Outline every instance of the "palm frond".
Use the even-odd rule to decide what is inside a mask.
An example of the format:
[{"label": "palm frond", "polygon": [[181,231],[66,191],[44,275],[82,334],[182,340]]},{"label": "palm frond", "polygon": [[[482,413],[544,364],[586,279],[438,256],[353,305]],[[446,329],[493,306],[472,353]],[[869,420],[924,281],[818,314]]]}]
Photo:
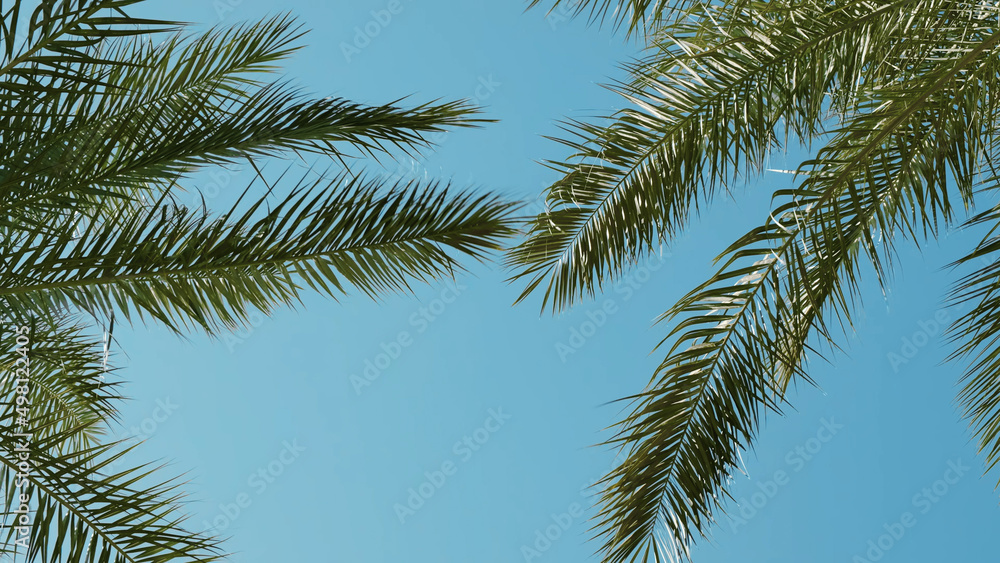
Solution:
[{"label": "palm frond", "polygon": [[0,394],[0,477],[5,503],[2,553],[24,555],[28,561],[107,563],[211,562],[222,556],[216,539],[186,531],[178,507],[177,481],[158,482],[157,471],[144,467],[118,472],[113,465],[126,451],[122,442],[102,444],[104,426],[116,417],[117,382],[106,381],[105,355],[80,314],[160,321],[176,331],[195,326],[212,333],[248,322],[248,313],[296,302],[307,287],[335,297],[355,290],[373,297],[461,270],[460,259],[482,259],[514,234],[513,205],[487,193],[457,192],[437,183],[391,183],[341,172],[332,179],[301,180],[283,200],[244,197],[222,216],[172,203],[180,184],[200,168],[271,157],[328,157],[346,166],[348,158],[381,158],[428,148],[428,133],[484,123],[467,102],[360,104],[341,98],[316,98],[276,76],[276,63],[294,51],[302,29],[288,16],[189,35],[181,24],[129,17],[124,9],[141,0],[43,0],[31,5],[17,1],[0,8],[0,262],[10,269],[0,275],[0,311],[6,320],[31,326],[31,350],[5,332],[0,337],[0,367],[12,368],[14,383]]},{"label": "palm frond", "polygon": [[295,50],[292,43],[303,34],[289,17],[277,17],[257,24],[216,29],[192,39],[177,32],[158,44],[148,37],[129,37],[103,46],[103,59],[80,62],[76,74],[60,78],[65,94],[21,96],[3,108],[0,147],[4,163],[0,172],[0,223],[31,219],[26,209],[64,210],[86,213],[93,201],[115,197],[131,199],[139,194],[155,200],[164,188],[201,167],[296,153],[322,154],[340,160],[360,156],[372,157],[398,150],[409,153],[429,147],[427,135],[447,128],[474,126],[486,121],[474,117],[476,109],[464,102],[426,103],[407,108],[398,106],[402,99],[382,105],[363,105],[340,98],[315,99],[266,73],[274,70],[273,64]]},{"label": "palm frond", "polygon": [[[61,453],[82,450],[96,445],[106,432],[108,425],[118,418],[117,406],[119,382],[113,379],[114,369],[105,365],[102,344],[99,338],[92,334],[82,319],[64,316],[54,318],[40,317],[8,320],[14,328],[27,327],[30,334],[30,377],[32,389],[31,414],[36,426],[35,431],[43,440],[55,435],[65,436],[67,441],[59,445]],[[6,375],[0,383],[0,420],[14,420],[18,406],[16,398],[17,360],[20,356],[16,344],[18,332],[5,330],[0,333],[0,350],[4,351],[0,361],[0,367]]]},{"label": "palm frond", "polygon": [[[997,88],[980,87],[1000,69],[990,52],[1000,43],[1000,30],[983,40],[958,45],[948,61],[938,60],[924,78],[881,89],[870,97],[868,110],[852,119],[803,171],[806,177],[799,188],[775,192],[785,202],[775,208],[769,223],[750,232],[725,251],[721,271],[686,296],[661,319],[673,323],[667,339],[673,343],[647,389],[631,398],[636,404],[611,442],[627,450],[627,460],[607,476],[600,515],[605,562],[651,561],[650,557],[676,549],[685,558],[693,534],[704,534],[727,499],[726,483],[738,463],[739,450],[752,444],[766,410],[779,411],[789,382],[797,376],[809,381],[802,366],[812,338],[836,348],[835,337],[825,321],[832,313],[846,329],[859,291],[860,253],[864,253],[884,283],[897,237],[915,237],[919,231],[932,236],[954,215],[948,195],[949,172],[957,176],[958,192],[968,198],[975,171],[983,165],[984,136],[965,134],[981,131],[997,118]],[[668,543],[657,538],[659,527],[666,528]]]},{"label": "palm frond", "polygon": [[[691,4],[691,0],[553,0],[551,10],[572,10],[574,17],[586,13],[589,22],[596,22],[602,25],[609,19],[614,29],[624,28],[628,35],[639,34],[646,31],[653,31],[672,15],[682,11],[684,7]],[[530,0],[529,9],[541,4],[544,0]]]},{"label": "palm frond", "polygon": [[915,73],[915,69],[885,62],[918,61],[941,44],[930,39],[915,41],[908,32],[916,27],[966,24],[968,20],[942,22],[937,9],[946,3],[901,1],[872,6],[854,2],[834,10],[816,3],[776,3],[733,11],[725,7],[701,6],[673,25],[650,57],[632,66],[632,80],[617,89],[632,106],[613,115],[608,126],[573,121],[567,128],[575,136],[562,141],[574,151],[569,160],[549,164],[564,176],[547,190],[547,210],[529,223],[529,238],[510,253],[507,261],[527,283],[520,300],[544,286],[543,303],[558,311],[595,292],[661,244],[670,242],[716,192],[741,176],[757,173],[765,167],[768,154],[793,132],[799,142],[811,142],[826,133],[825,120],[830,111],[852,116],[866,102],[859,87],[896,83]]},{"label": "palm frond", "polygon": [[3,424],[0,428],[0,481],[4,486],[5,498],[3,551],[17,553],[27,561],[50,563],[69,561],[84,563],[148,563],[171,561],[208,563],[222,558],[217,539],[185,530],[177,481],[157,482],[158,470],[144,466],[117,472],[109,468],[125,452],[111,453],[123,444],[108,444],[66,454],[59,454],[57,444],[66,441],[67,436],[53,435],[46,439],[30,436],[31,432],[16,432],[11,425]]},{"label": "palm frond", "polygon": [[6,271],[0,274],[0,301],[12,311],[79,309],[107,314],[118,309],[125,317],[154,318],[175,329],[192,324],[211,331],[243,324],[252,308],[268,311],[278,305],[296,302],[303,285],[330,295],[346,293],[348,284],[369,295],[408,289],[408,283],[449,275],[459,268],[456,253],[480,260],[513,233],[512,205],[491,196],[452,192],[435,184],[412,183],[384,186],[380,181],[340,176],[331,181],[320,179],[301,184],[288,198],[265,211],[269,202],[266,197],[214,219],[207,210],[193,210],[171,205],[136,208],[113,221],[99,223],[68,217],[55,227],[25,231],[0,243]]},{"label": "palm frond", "polygon": [[[952,267],[974,266],[973,272],[964,275],[956,281],[950,294],[950,305],[955,306],[972,305],[971,310],[960,317],[947,331],[950,342],[956,347],[948,359],[966,364],[957,400],[978,441],[979,453],[985,457],[987,471],[993,470],[1000,461],[1000,388],[997,384],[997,374],[1000,370],[1000,288],[1000,267],[997,260],[1000,242],[997,231],[1000,226],[1000,206],[993,207],[972,217],[965,226],[989,226],[989,231],[972,250],[952,263]],[[987,190],[994,191],[999,177],[993,176],[984,181]],[[996,157],[1000,143],[995,143],[993,153]]]},{"label": "palm frond", "polygon": [[[99,47],[105,40],[155,34],[178,29],[179,23],[129,17],[123,9],[142,0],[48,0],[26,3],[21,0],[15,0],[5,12],[0,6],[0,30],[3,36],[0,43],[0,100],[6,102],[26,97],[57,96],[72,90],[65,87],[66,81],[96,83],[79,72],[82,65],[102,62]],[[23,9],[34,8],[26,21],[22,21]]]}]

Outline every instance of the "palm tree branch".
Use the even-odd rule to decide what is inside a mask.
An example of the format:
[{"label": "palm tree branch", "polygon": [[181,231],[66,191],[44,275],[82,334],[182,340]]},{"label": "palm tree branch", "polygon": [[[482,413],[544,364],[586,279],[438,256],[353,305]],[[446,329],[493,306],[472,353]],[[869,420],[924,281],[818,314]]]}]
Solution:
[{"label": "palm tree branch", "polygon": [[[331,181],[318,180],[301,186],[282,202],[258,218],[268,199],[262,198],[237,214],[237,207],[215,221],[204,212],[159,206],[123,216],[128,218],[104,224],[89,223],[77,239],[72,226],[37,231],[26,239],[30,244],[12,241],[7,260],[18,271],[0,274],[0,300],[17,310],[44,302],[46,308],[73,305],[92,311],[125,306],[127,296],[137,308],[172,326],[178,314],[211,331],[222,323],[231,327],[245,320],[248,304],[266,310],[278,303],[288,303],[299,294],[296,277],[330,295],[345,292],[343,280],[372,296],[383,290],[405,290],[410,279],[424,280],[450,274],[459,266],[448,250],[479,259],[500,247],[500,241],[513,234],[512,204],[502,203],[492,196],[454,195],[436,185],[398,184],[387,190],[380,181],[339,177]],[[207,297],[213,291],[229,300],[222,309]]]},{"label": "palm tree branch", "polygon": [[[762,31],[756,19],[738,35],[720,31],[713,37],[700,37],[702,25],[678,26],[668,45],[649,62],[634,66],[635,85],[623,86],[622,95],[642,109],[623,110],[619,119],[606,128],[576,122],[575,126],[584,142],[562,141],[577,150],[578,164],[554,164],[566,176],[548,189],[548,202],[556,207],[539,215],[530,225],[529,239],[511,252],[507,263],[520,269],[515,278],[532,276],[518,300],[523,299],[548,278],[542,306],[551,299],[554,311],[570,305],[581,293],[593,294],[607,273],[612,279],[657,241],[677,234],[696,208],[701,190],[711,199],[716,179],[729,177],[728,163],[732,162],[738,175],[740,154],[753,166],[760,166],[769,146],[776,141],[773,127],[783,119],[808,141],[815,135],[825,93],[840,84],[851,85],[873,65],[871,51],[886,52],[900,34],[898,12],[914,1],[900,0],[874,10],[859,7],[851,13],[840,9],[837,19],[824,12],[821,24],[803,26],[792,19],[775,21]],[[863,39],[872,44],[864,50],[851,49],[843,60],[828,54],[835,46],[854,45]],[[807,82],[798,86],[783,85],[789,75]],[[808,57],[818,58],[804,69],[802,61]],[[870,40],[878,28],[877,41]]]},{"label": "palm tree branch", "polygon": [[[776,410],[786,384],[765,376],[776,364],[797,370],[796,364],[808,331],[783,334],[803,341],[786,347],[798,351],[793,358],[778,358],[778,333],[772,340],[765,320],[778,332],[783,316],[799,316],[807,308],[806,323],[816,328],[827,296],[838,295],[839,311],[848,311],[835,274],[854,267],[849,250],[862,240],[871,240],[867,225],[877,217],[882,224],[904,211],[902,189],[916,189],[909,174],[897,175],[904,161],[895,161],[897,169],[873,178],[869,171],[874,151],[897,150],[883,143],[909,119],[909,127],[918,131],[924,120],[915,114],[927,110],[923,101],[948,83],[939,78],[925,82],[920,95],[891,103],[850,124],[813,165],[817,171],[806,180],[806,188],[791,191],[791,195],[807,199],[779,207],[777,216],[795,206],[804,211],[791,223],[757,229],[726,250],[731,257],[715,277],[683,299],[665,318],[707,310],[724,311],[721,315],[693,316],[670,331],[678,338],[647,391],[632,398],[640,404],[621,424],[622,430],[612,442],[634,447],[625,463],[606,478],[603,517],[606,561],[623,562],[656,542],[655,523],[659,517],[670,524],[674,547],[682,546],[686,555],[692,529],[703,530],[703,518],[711,518],[709,501],[721,507],[717,493],[734,462],[734,444],[752,441],[758,423],[757,403]],[[878,179],[884,194],[867,206],[851,186],[855,177]],[[783,282],[797,299],[752,305],[768,279],[779,296]],[[927,135],[920,150],[911,150],[911,158],[919,157],[923,164],[939,162],[940,140]],[[941,74],[957,74],[990,47],[974,48],[956,64],[942,64]],[[801,279],[782,281],[777,269],[784,262],[789,276],[795,273],[791,265],[799,265]],[[748,245],[784,238],[779,248],[747,249]],[[811,232],[815,249],[799,252],[797,242]],[[855,227],[845,230],[843,210],[856,209]],[[766,255],[751,267],[732,269],[737,260]],[[979,152],[956,146],[954,157],[976,158]],[[951,97],[943,96],[937,111],[951,111]],[[741,352],[728,346],[739,332]],[[813,280],[829,278],[818,294]],[[863,144],[851,140],[858,132],[866,132]],[[666,453],[663,461],[652,465],[663,447]],[[838,167],[837,173],[822,173],[824,167]],[[677,352],[683,342],[693,343],[688,350]],[[688,328],[707,323],[715,325],[710,329]],[[898,142],[918,142],[899,134]],[[726,282],[743,275],[735,287]],[[984,63],[976,72],[995,69]],[[721,343],[710,339],[724,332]],[[689,440],[693,432],[706,439]],[[904,91],[912,92],[915,86],[907,84]],[[854,275],[846,278],[854,287]],[[834,203],[841,196],[847,201]]]}]

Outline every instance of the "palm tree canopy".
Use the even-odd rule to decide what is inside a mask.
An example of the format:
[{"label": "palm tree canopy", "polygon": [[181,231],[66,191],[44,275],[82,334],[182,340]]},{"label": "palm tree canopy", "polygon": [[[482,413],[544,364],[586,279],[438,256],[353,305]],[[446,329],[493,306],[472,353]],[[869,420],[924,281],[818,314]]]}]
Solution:
[{"label": "palm tree canopy", "polygon": [[[3,551],[34,561],[128,562],[211,561],[223,555],[219,539],[185,530],[177,481],[161,479],[155,467],[117,468],[128,444],[107,441],[103,431],[116,419],[119,387],[96,329],[103,319],[152,320],[179,332],[196,327],[213,335],[246,324],[252,313],[296,303],[306,290],[337,297],[358,291],[372,298],[456,273],[463,259],[483,260],[514,233],[513,204],[489,193],[457,189],[439,182],[394,182],[350,170],[346,164],[360,158],[387,158],[428,150],[430,133],[484,124],[475,107],[463,101],[366,105],[340,98],[311,96],[277,74],[280,62],[296,50],[304,31],[288,15],[191,34],[182,23],[130,17],[127,9],[141,0],[18,0],[0,5],[0,307],[6,325],[0,335],[0,360],[5,372],[0,429],[0,478],[5,500]],[[267,189],[249,186],[233,207],[221,213],[180,205],[176,197],[199,169],[249,163]],[[262,158],[330,159],[331,172],[292,178],[286,197],[276,199],[256,163]],[[31,472],[18,464],[30,456]]]},{"label": "palm tree canopy", "polygon": [[[818,147],[814,157],[800,164],[795,188],[774,191],[772,212],[716,258],[718,270],[659,318],[670,325],[662,344],[665,355],[648,386],[628,399],[633,403],[610,442],[628,454],[604,479],[597,526],[605,562],[688,559],[690,541],[706,532],[726,503],[729,479],[738,466],[740,450],[751,446],[765,413],[782,409],[790,383],[809,380],[805,358],[836,350],[839,333],[849,330],[856,309],[861,267],[872,267],[883,284],[891,274],[897,244],[935,237],[995,189],[998,115],[1000,11],[993,3],[928,1],[842,2],[724,0],[712,3],[581,0],[575,10],[599,21],[606,18],[646,41],[644,56],[628,65],[628,79],[614,86],[629,106],[595,121],[566,123],[569,159],[549,163],[561,176],[546,192],[547,210],[529,222],[530,236],[509,253],[507,262],[526,283],[522,298],[539,291],[544,305],[558,311],[594,294],[647,255],[674,241],[696,214],[730,184],[763,171],[769,154],[793,143]],[[990,258],[956,281],[953,302],[970,301],[974,310],[952,328],[956,357],[969,365],[959,397],[990,468],[1000,461],[1000,404],[997,300],[1000,284],[995,263],[997,210],[992,208],[967,220],[991,233],[956,264]]]}]

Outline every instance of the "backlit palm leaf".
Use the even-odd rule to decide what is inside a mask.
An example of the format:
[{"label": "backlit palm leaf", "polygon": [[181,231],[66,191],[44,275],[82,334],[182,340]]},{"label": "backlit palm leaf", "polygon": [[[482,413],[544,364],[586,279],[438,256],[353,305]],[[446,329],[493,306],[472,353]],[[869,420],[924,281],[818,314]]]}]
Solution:
[{"label": "backlit palm leaf", "polygon": [[[996,7],[987,3],[915,2],[725,2],[685,8],[649,35],[651,56],[635,65],[623,91],[635,107],[612,116],[609,125],[577,124],[580,140],[566,141],[576,151],[577,161],[553,165],[566,175],[547,192],[551,210],[533,220],[529,239],[508,256],[529,283],[522,298],[545,284],[544,300],[559,310],[598,288],[661,243],[676,237],[699,206],[720,187],[760,168],[784,132],[801,142],[823,143],[816,157],[802,164],[796,188],[774,191],[776,205],[765,223],[733,243],[720,257],[719,272],[679,301],[661,320],[670,323],[667,354],[647,388],[629,399],[634,404],[610,443],[623,447],[628,457],[604,479],[597,527],[605,562],[689,559],[689,541],[704,534],[729,501],[727,486],[743,448],[751,446],[766,410],[780,411],[792,380],[808,380],[806,356],[837,348],[835,324],[848,329],[858,295],[861,267],[870,263],[883,285],[889,281],[897,242],[935,236],[963,208],[975,205],[977,178],[997,158],[1000,24]],[[981,353],[962,398],[993,464],[1000,458],[1000,393],[994,383],[998,364],[995,265],[966,278],[963,296],[981,302],[959,339],[974,335],[967,352]],[[991,239],[972,256],[996,250]]]}]

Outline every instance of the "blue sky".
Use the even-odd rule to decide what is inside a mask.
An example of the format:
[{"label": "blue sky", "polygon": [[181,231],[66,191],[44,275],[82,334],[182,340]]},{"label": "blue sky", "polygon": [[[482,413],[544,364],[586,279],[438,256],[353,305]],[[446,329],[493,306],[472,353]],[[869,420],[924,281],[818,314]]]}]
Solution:
[{"label": "blue sky", "polygon": [[[589,540],[591,501],[585,488],[610,468],[616,453],[593,445],[609,436],[602,430],[617,420],[621,407],[608,401],[636,392],[648,381],[659,358],[650,352],[667,331],[652,320],[712,271],[710,258],[767,215],[769,192],[790,182],[785,174],[767,173],[710,205],[685,238],[605,293],[557,317],[540,313],[537,298],[512,308],[519,290],[496,265],[474,265],[454,283],[418,288],[414,296],[390,296],[377,303],[358,295],[336,302],[313,295],[296,311],[282,310],[247,332],[216,342],[197,334],[184,341],[155,326],[121,329],[114,351],[128,385],[122,432],[147,438],[133,459],[170,461],[168,471],[187,474],[193,527],[218,526],[235,561],[578,562],[592,560],[597,544]],[[918,251],[905,247],[889,294],[867,282],[855,333],[841,340],[848,352],[811,366],[820,388],[801,385],[784,417],[770,416],[732,489],[739,503],[694,550],[696,562],[841,563],[856,561],[995,561],[995,539],[980,532],[1000,525],[995,473],[987,476],[954,403],[960,366],[941,364],[948,347],[936,326],[959,313],[940,310],[950,273],[941,268],[973,239],[957,233]],[[525,3],[410,0],[336,2],[239,0],[151,0],[139,7],[142,14],[209,24],[231,24],[290,10],[311,30],[301,51],[286,64],[287,76],[311,92],[380,104],[408,95],[414,101],[475,98],[498,123],[449,134],[426,160],[388,165],[392,174],[435,177],[531,200],[555,177],[539,161],[566,155],[560,146],[542,137],[558,133],[557,120],[604,113],[621,102],[600,85],[621,74],[616,65],[635,51],[621,35],[525,10]],[[196,179],[220,210],[249,180],[245,172],[215,172]],[[805,152],[775,155],[772,168],[794,168]],[[408,506],[412,492],[430,497]]]}]

